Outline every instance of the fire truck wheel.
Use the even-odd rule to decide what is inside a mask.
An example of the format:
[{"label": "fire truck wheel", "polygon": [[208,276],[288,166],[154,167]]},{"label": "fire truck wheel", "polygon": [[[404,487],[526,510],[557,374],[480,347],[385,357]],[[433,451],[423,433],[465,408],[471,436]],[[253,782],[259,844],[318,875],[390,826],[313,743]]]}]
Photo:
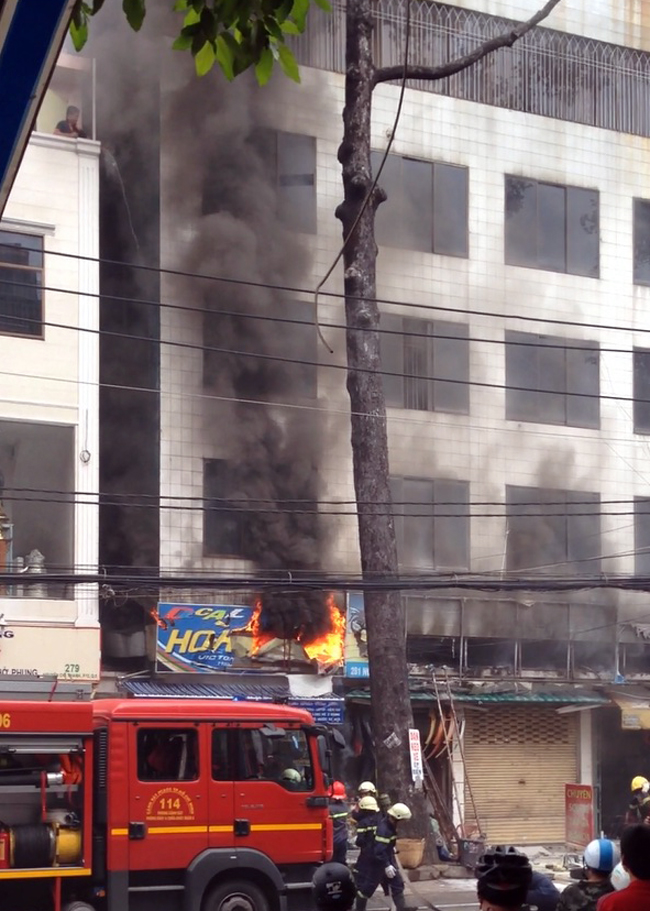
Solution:
[{"label": "fire truck wheel", "polygon": [[269,902],[259,887],[249,882],[232,880],[217,884],[208,894],[202,911],[269,911]]},{"label": "fire truck wheel", "polygon": [[77,901],[75,900],[68,904],[62,906],[62,911],[95,911],[95,908],[89,904],[83,901]]}]

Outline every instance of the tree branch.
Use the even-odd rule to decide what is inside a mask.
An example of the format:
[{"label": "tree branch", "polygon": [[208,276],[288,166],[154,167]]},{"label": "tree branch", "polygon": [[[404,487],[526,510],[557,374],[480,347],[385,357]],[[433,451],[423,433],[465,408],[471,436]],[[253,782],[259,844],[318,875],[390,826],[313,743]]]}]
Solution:
[{"label": "tree branch", "polygon": [[[558,4],[561,0],[547,0],[549,1],[528,20],[515,26],[507,32],[486,41],[474,50],[466,55],[455,60],[433,67],[414,65],[408,65],[405,78],[412,80],[434,81],[448,77],[456,73],[468,68],[489,54],[503,47],[510,47],[519,39],[545,19]],[[404,78],[404,69],[403,65],[378,68],[374,75],[373,85]]]}]

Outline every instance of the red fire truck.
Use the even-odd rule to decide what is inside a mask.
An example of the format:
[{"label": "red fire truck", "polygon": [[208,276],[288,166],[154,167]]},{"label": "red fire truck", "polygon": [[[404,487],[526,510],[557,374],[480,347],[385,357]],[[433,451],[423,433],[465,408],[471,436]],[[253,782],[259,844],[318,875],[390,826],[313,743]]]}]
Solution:
[{"label": "red fire truck", "polygon": [[327,799],[329,754],[327,731],[315,725],[309,712],[280,705],[213,700],[135,698],[81,703],[6,702],[0,705],[0,908],[4,911],[212,911],[284,911],[310,882],[314,868],[332,855],[332,832]]}]

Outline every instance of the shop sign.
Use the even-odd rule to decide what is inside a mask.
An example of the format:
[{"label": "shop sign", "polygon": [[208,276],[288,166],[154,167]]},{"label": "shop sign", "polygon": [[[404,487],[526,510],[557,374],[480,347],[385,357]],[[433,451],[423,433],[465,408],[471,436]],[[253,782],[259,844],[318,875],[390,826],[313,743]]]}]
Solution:
[{"label": "shop sign", "polygon": [[159,603],[158,608],[158,622],[156,660],[157,671],[196,672],[213,672],[231,668],[234,658],[231,635],[247,626],[253,615],[254,608],[234,605],[198,605]]},{"label": "shop sign", "polygon": [[292,706],[305,709],[310,712],[314,719],[315,723],[329,725],[339,725],[343,723],[344,717],[344,700],[339,698],[304,699],[300,698],[291,698],[288,703]]},{"label": "shop sign", "polygon": [[421,747],[420,734],[418,729],[409,729],[409,746],[412,780],[417,785],[422,783],[424,776],[424,772]]},{"label": "shop sign", "polygon": [[98,628],[69,627],[51,627],[43,625],[22,626],[14,623],[0,627],[0,678],[28,678],[53,677],[64,680],[94,681],[99,679],[100,649],[100,632]]},{"label": "shop sign", "polygon": [[369,672],[367,646],[367,633],[366,629],[363,592],[352,592],[348,594],[346,622],[344,676],[348,678],[364,679],[369,677]]},{"label": "shop sign", "polygon": [[565,836],[567,845],[580,849],[584,848],[594,837],[593,787],[589,785],[575,784],[565,784]]}]

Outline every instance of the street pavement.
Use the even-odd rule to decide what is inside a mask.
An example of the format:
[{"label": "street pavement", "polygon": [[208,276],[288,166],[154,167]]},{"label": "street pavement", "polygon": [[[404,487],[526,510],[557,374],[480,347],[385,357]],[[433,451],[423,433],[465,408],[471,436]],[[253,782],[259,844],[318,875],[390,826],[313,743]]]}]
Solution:
[{"label": "street pavement", "polygon": [[[471,878],[461,880],[435,880],[406,885],[406,899],[408,907],[423,909],[440,909],[440,911],[465,911],[478,908],[475,883]],[[368,904],[369,911],[388,911],[392,906],[389,899],[379,892]]]}]

